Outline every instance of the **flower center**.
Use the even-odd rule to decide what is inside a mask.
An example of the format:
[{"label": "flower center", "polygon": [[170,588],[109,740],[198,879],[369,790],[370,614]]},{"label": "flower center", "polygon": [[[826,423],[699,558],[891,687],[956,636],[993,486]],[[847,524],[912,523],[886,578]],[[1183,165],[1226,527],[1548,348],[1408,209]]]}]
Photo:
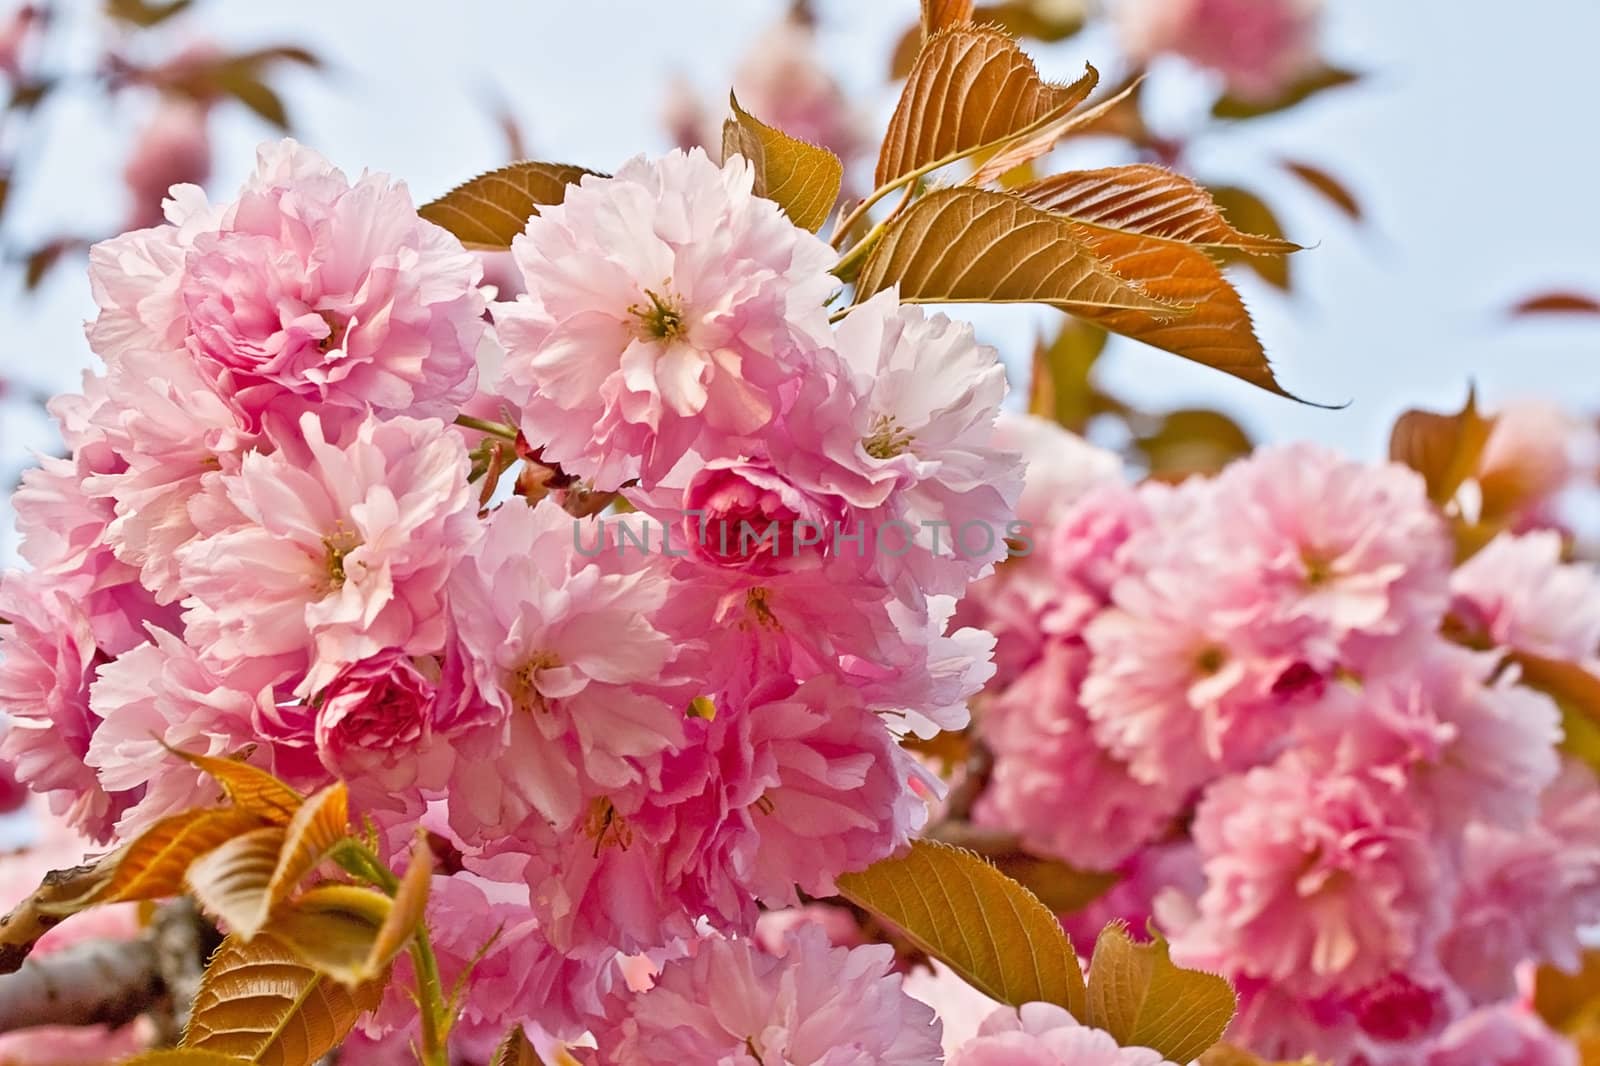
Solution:
[{"label": "flower center", "polygon": [[757,586],[747,591],[746,602],[747,611],[753,616],[756,623],[766,628],[777,629],[781,628],[768,602],[769,593],[765,587]]},{"label": "flower center", "polygon": [[345,561],[349,554],[361,545],[359,537],[355,532],[347,528],[341,520],[336,526],[334,531],[322,538],[325,551],[325,565],[329,589],[340,589],[344,584],[347,577]]},{"label": "flower center", "polygon": [[1326,584],[1332,580],[1334,576],[1332,565],[1321,558],[1308,552],[1303,552],[1302,557],[1306,585],[1312,589]]},{"label": "flower center", "polygon": [[879,460],[889,460],[907,451],[915,438],[888,415],[879,415],[874,422],[871,435],[863,439],[862,445],[868,455]]},{"label": "flower center", "polygon": [[687,331],[681,301],[670,295],[663,295],[651,290],[644,290],[649,304],[640,303],[629,306],[629,312],[639,320],[639,330],[641,337],[647,340],[669,342],[683,337]]},{"label": "flower center", "polygon": [[348,323],[340,319],[331,312],[327,311],[319,311],[319,315],[329,327],[329,333],[317,343],[318,350],[325,354],[331,351],[342,347],[344,336]]},{"label": "flower center", "polygon": [[1209,646],[1202,649],[1198,654],[1195,661],[1196,666],[1200,673],[1206,676],[1212,676],[1219,672],[1226,663],[1226,656],[1223,650],[1215,646]]},{"label": "flower center", "polygon": [[540,671],[560,666],[560,658],[550,651],[540,651],[534,653],[523,665],[510,672],[507,683],[507,691],[516,709],[525,712],[548,712],[549,706],[538,686],[538,675]]},{"label": "flower center", "polygon": [[632,831],[625,818],[618,813],[610,800],[604,797],[598,797],[592,802],[584,824],[584,834],[595,841],[594,857],[598,858],[601,851],[610,846],[614,846],[625,852],[632,843],[633,837]]}]

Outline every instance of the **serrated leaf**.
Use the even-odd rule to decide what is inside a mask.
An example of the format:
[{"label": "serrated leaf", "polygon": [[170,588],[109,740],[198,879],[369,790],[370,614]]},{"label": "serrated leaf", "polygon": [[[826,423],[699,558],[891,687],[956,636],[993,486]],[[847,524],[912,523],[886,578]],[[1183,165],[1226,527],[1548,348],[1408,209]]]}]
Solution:
[{"label": "serrated leaf", "polygon": [[161,820],[147,829],[127,845],[99,902],[109,903],[126,901],[162,899],[182,894],[185,890],[185,875],[191,864],[226,843],[265,824],[259,816],[237,808],[189,810]]},{"label": "serrated leaf", "polygon": [[1390,460],[1407,466],[1421,474],[1426,484],[1429,497],[1436,505],[1443,506],[1453,499],[1463,483],[1475,473],[1493,427],[1493,420],[1484,417],[1477,411],[1475,391],[1470,391],[1462,411],[1452,415],[1420,410],[1409,410],[1398,418],[1391,432],[1389,454]]},{"label": "serrated leaf", "polygon": [[207,913],[225,923],[232,932],[249,939],[261,931],[271,913],[273,903],[269,889],[285,841],[285,829],[269,826],[240,835],[203,856],[189,867],[184,879],[196,901]]},{"label": "serrated leaf", "polygon": [[902,301],[913,302],[1045,303],[1073,313],[1091,313],[1110,308],[1135,309],[1148,312],[1182,313],[1180,309],[1154,299],[1111,271],[1091,250],[1083,227],[1035,207],[1012,193],[970,188],[943,188],[917,199],[891,224],[870,253],[856,281],[858,300],[898,284]]},{"label": "serrated leaf", "polygon": [[524,161],[473,178],[418,209],[421,217],[451,232],[469,248],[499,250],[509,249],[514,238],[523,232],[529,218],[537,214],[539,207],[562,203],[570,185],[578,183],[583,176],[597,173],[574,165]]},{"label": "serrated leaf", "polygon": [[1353,84],[1361,80],[1361,74],[1332,66],[1320,66],[1305,73],[1287,85],[1279,92],[1263,99],[1256,99],[1227,95],[1219,99],[1212,109],[1214,117],[1234,120],[1254,118],[1286,110],[1328,90]]},{"label": "serrated leaf", "polygon": [[268,772],[238,759],[197,754],[169,748],[173,753],[216,779],[229,799],[237,806],[257,815],[273,825],[288,826],[304,800],[303,796]]},{"label": "serrated leaf", "polygon": [[348,835],[349,825],[348,795],[346,785],[340,781],[313,795],[304,802],[287,827],[277,866],[268,885],[268,906],[287,899],[335,846]]},{"label": "serrated leaf", "polygon": [[1288,254],[1302,249],[1277,234],[1261,235],[1245,232],[1231,225],[1209,190],[1190,179],[1166,168],[1146,163],[1093,170],[1067,172],[1020,188],[1016,191],[1035,205],[1092,226],[1171,241],[1190,246],[1234,250],[1263,255]]},{"label": "serrated leaf", "polygon": [[1235,1012],[1237,1001],[1229,982],[1218,976],[1179,968],[1171,962],[1166,943],[1158,937],[1147,943],[1135,943],[1124,924],[1113,923],[1104,928],[1097,939],[1088,979],[1088,1011],[1086,1023],[1109,1033],[1124,1047],[1150,1047],[1172,1062],[1188,1063],[1219,1042]]},{"label": "serrated leaf", "polygon": [[1120,878],[1117,873],[1078,869],[1059,860],[1038,856],[1027,851],[1016,837],[958,823],[945,823],[933,839],[970,850],[991,863],[1004,875],[1024,887],[1052,912],[1058,915],[1079,911],[1106,893]]},{"label": "serrated leaf", "polygon": [[189,1048],[165,1048],[146,1052],[122,1061],[120,1066],[238,1066],[249,1061],[213,1052]]},{"label": "serrated leaf", "polygon": [[213,957],[201,982],[182,1045],[266,1066],[311,1066],[343,1040],[361,1013],[375,1008],[383,992],[382,982],[372,982],[350,991],[303,962],[290,946],[270,934],[261,934],[248,942],[230,935]]},{"label": "serrated leaf", "polygon": [[380,892],[354,885],[330,884],[309,889],[291,904],[278,909],[273,916],[272,934],[293,948],[303,961],[347,987],[359,986],[382,973],[392,956],[378,959],[377,944],[379,931],[394,908],[391,900]]},{"label": "serrated leaf", "polygon": [[970,24],[974,17],[974,0],[922,0],[921,6],[923,31],[926,36],[931,36],[943,30],[962,25]]},{"label": "serrated leaf", "polygon": [[729,94],[733,115],[724,123],[723,148],[725,158],[737,154],[749,161],[755,170],[755,194],[776,202],[796,225],[814,232],[820,228],[832,212],[841,188],[844,167],[841,160],[829,150],[802,141],[762,122],[742,109],[735,96]]},{"label": "serrated leaf", "polygon": [[879,188],[930,165],[1012,139],[1072,110],[1087,98],[1099,79],[1093,68],[1075,83],[1063,85],[1045,83],[1016,40],[997,28],[957,26],[931,36],[922,44],[886,133],[874,175]]},{"label": "serrated leaf", "polygon": [[917,840],[904,856],[881,861],[865,871],[846,874],[836,879],[841,896],[898,927],[918,947],[947,964],[973,986],[998,1001],[1017,1006],[1034,1000],[1058,1004],[1083,1019],[1087,1003],[1083,976],[1075,952],[1055,916],[1031,893],[971,852],[928,840]]},{"label": "serrated leaf", "polygon": [[[980,186],[998,182],[1004,185],[1002,178],[1014,185],[1025,185],[1033,180],[1032,168],[1017,170],[1054,148],[1069,132],[1088,128],[1116,113],[1131,99],[1142,82],[1133,82],[1116,94],[1091,108],[1077,112],[1068,109],[1053,120],[1033,127],[1030,132],[1008,141],[984,160],[965,184]],[[1091,65],[1090,72],[1097,80],[1098,74]]]},{"label": "serrated leaf", "polygon": [[[1258,195],[1246,189],[1234,186],[1216,185],[1209,187],[1209,192],[1229,222],[1241,231],[1279,240],[1284,239],[1284,230],[1272,208]],[[1220,250],[1225,261],[1244,266],[1272,286],[1284,291],[1290,291],[1292,281],[1290,259],[1284,256],[1260,255],[1225,248]]]},{"label": "serrated leaf", "polygon": [[1278,383],[1244,301],[1218,265],[1202,250],[1163,239],[1103,228],[1085,228],[1086,245],[1113,273],[1169,306],[1186,307],[1183,315],[1126,308],[1087,308],[1075,312],[1096,325],[1229,374],[1278,395],[1298,400]]},{"label": "serrated leaf", "polygon": [[1339,179],[1324,169],[1304,162],[1285,160],[1283,166],[1334,207],[1353,221],[1359,222],[1364,214],[1361,204],[1351,190]]}]

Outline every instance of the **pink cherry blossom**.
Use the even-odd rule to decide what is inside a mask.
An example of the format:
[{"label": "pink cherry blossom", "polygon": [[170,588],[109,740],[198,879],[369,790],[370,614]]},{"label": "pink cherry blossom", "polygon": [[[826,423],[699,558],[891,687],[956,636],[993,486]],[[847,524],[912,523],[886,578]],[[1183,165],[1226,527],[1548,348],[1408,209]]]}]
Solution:
[{"label": "pink cherry blossom", "polygon": [[128,190],[132,205],[126,229],[139,229],[158,226],[163,222],[162,202],[170,186],[183,184],[204,185],[211,172],[211,150],[207,127],[207,108],[190,100],[169,96],[163,99],[155,113],[138,135],[133,151],[123,169],[123,181]]},{"label": "pink cherry blossom", "polygon": [[683,537],[690,550],[707,561],[765,575],[803,565],[818,565],[829,547],[838,511],[792,484],[768,464],[745,460],[714,460],[699,468],[683,495]]},{"label": "pink cherry blossom", "polygon": [[1120,1047],[1109,1033],[1085,1026],[1065,1010],[1052,1004],[1030,1003],[1019,1008],[1002,1008],[983,1023],[978,1036],[957,1050],[948,1060],[949,1066],[1173,1066],[1158,1052],[1148,1048]]},{"label": "pink cherry blossom", "polygon": [[1217,555],[1234,551],[1270,606],[1270,615],[1259,620],[1294,640],[1302,656],[1317,665],[1331,660],[1352,666],[1375,638],[1390,644],[1435,630],[1447,605],[1451,547],[1442,522],[1429,503],[1421,477],[1396,464],[1368,465],[1348,460],[1318,446],[1300,444],[1265,449],[1229,467],[1216,481]]},{"label": "pink cherry blossom", "polygon": [[1092,869],[1112,869],[1169,828],[1185,801],[1185,788],[1134,780],[1125,764],[1100,746],[1076,694],[1082,680],[1086,656],[1082,648],[1057,643],[1046,649],[1045,656],[985,708],[980,727],[995,756],[992,780],[973,813],[978,823],[1018,834],[1033,849]]},{"label": "pink cherry blossom", "polygon": [[893,951],[881,944],[851,949],[831,947],[821,929],[806,926],[794,932],[782,959],[763,953],[747,941],[715,938],[701,942],[692,957],[667,963],[649,992],[617,999],[608,1023],[597,1029],[597,1066],[674,1066],[695,1061],[730,1066],[934,1066],[942,1060],[938,1025],[931,1010],[903,993],[900,975],[892,971]]},{"label": "pink cherry blossom", "polygon": [[590,561],[577,548],[594,540],[572,517],[549,501],[532,507],[513,500],[491,516],[483,536],[451,578],[451,613],[462,646],[469,655],[478,696],[500,715],[490,738],[499,748],[496,766],[504,781],[481,764],[464,766],[464,792],[491,787],[518,795],[546,818],[566,827],[581,815],[588,796],[654,778],[653,761],[682,741],[683,710],[692,693],[671,704],[666,672],[675,654],[672,642],[650,620],[670,595],[665,576],[649,557],[635,570],[622,569],[629,558],[606,550]]},{"label": "pink cherry blossom", "polygon": [[1121,0],[1112,10],[1123,47],[1136,60],[1148,61],[1160,53],[1174,53],[1221,74],[1232,92],[1251,99],[1271,99],[1315,63],[1315,36],[1322,0]]},{"label": "pink cherry blossom", "polygon": [[905,844],[927,813],[908,782],[918,772],[878,717],[854,704],[851,692],[825,677],[797,687],[774,678],[746,704],[701,704],[687,724],[687,744],[662,760],[657,787],[613,791],[592,801],[584,821],[559,834],[535,827],[517,833],[530,855],[526,872],[551,941],[564,950],[593,952],[600,944],[631,952],[655,950],[672,940],[690,937],[699,918],[717,928],[747,934],[755,925],[757,900],[768,906],[796,905],[797,888],[816,898],[834,894],[837,875],[866,867]]},{"label": "pink cherry blossom", "polygon": [[89,619],[70,589],[46,582],[40,574],[9,571],[0,577],[0,615],[8,623],[0,627],[0,709],[10,720],[0,738],[0,755],[11,763],[18,779],[47,797],[51,811],[85,835],[101,843],[110,838],[115,820],[139,795],[107,790],[85,761],[98,720],[89,711],[89,684],[96,669],[106,660],[95,642]]},{"label": "pink cherry blossom", "polygon": [[267,455],[246,454],[237,473],[214,477],[190,508],[202,533],[179,551],[179,571],[186,592],[188,636],[208,662],[230,668],[245,662],[267,682],[287,684],[303,696],[315,693],[345,666],[389,648],[420,655],[438,651],[445,643],[444,586],[454,559],[471,546],[476,527],[465,446],[437,420],[367,419],[351,430],[347,443],[326,439],[319,419],[309,413],[300,420],[304,446]]},{"label": "pink cherry blossom", "polygon": [[107,401],[97,407],[92,423],[123,460],[118,467],[85,480],[85,488],[112,508],[115,516],[104,531],[104,539],[121,561],[138,570],[139,581],[164,605],[181,598],[177,552],[198,533],[188,505],[208,476],[216,472],[236,473],[243,453],[250,448],[271,451],[267,437],[247,431],[237,413],[215,394],[187,360],[169,353],[136,351],[125,354],[106,376]]},{"label": "pink cherry blossom", "polygon": [[508,354],[497,390],[521,410],[523,433],[563,468],[609,490],[642,473],[649,488],[696,443],[708,457],[724,454],[717,440],[754,433],[770,423],[785,404],[784,390],[810,365],[812,348],[827,336],[824,302],[838,283],[827,272],[835,256],[821,240],[787,222],[775,204],[752,196],[753,170],[740,158],[720,168],[699,149],[654,160],[633,159],[612,178],[587,177],[568,191],[564,203],[543,208],[512,247],[529,291],[515,302],[495,304],[495,320]]},{"label": "pink cherry blossom", "polygon": [[853,107],[833,73],[827,67],[811,26],[790,17],[773,24],[748,44],[744,59],[734,72],[733,83],[742,107],[766,123],[808,143],[825,147],[845,161],[858,157],[871,141],[864,116]]},{"label": "pink cherry blossom", "polygon": [[1507,404],[1495,413],[1492,428],[1479,458],[1475,474],[1481,497],[1480,505],[1485,515],[1501,521],[1510,519],[1518,530],[1548,522],[1551,501],[1581,473],[1577,454],[1586,429],[1580,421],[1551,401],[1524,400]]},{"label": "pink cherry blossom", "polygon": [[886,579],[909,581],[926,592],[955,594],[1005,556],[1023,473],[1019,455],[994,447],[996,416],[1007,389],[1004,370],[993,349],[977,343],[970,325],[901,305],[893,291],[882,293],[852,309],[836,329],[837,383],[818,375],[808,382],[800,401],[816,441],[802,439],[794,454],[786,456],[801,484],[814,484],[847,501],[853,512],[844,520],[850,532],[864,526],[871,566]]},{"label": "pink cherry blossom", "polygon": [[1547,961],[1574,971],[1581,961],[1579,931],[1600,920],[1600,786],[1590,768],[1570,761],[1541,797],[1538,823],[1530,827],[1509,828],[1480,823],[1467,827],[1461,846],[1461,888],[1453,903],[1454,914],[1439,951],[1451,975],[1481,1004],[1513,995],[1516,965],[1531,960]]},{"label": "pink cherry blossom", "polygon": [[1477,1011],[1454,1024],[1429,1047],[1423,1060],[1424,1066],[1578,1066],[1579,1054],[1575,1044],[1551,1031],[1538,1016],[1521,1007],[1506,1004]]},{"label": "pink cherry blossom", "polygon": [[1441,924],[1447,874],[1431,850],[1427,827],[1404,792],[1372,773],[1340,773],[1293,752],[1276,763],[1216,783],[1201,802],[1192,831],[1208,881],[1191,924],[1172,933],[1173,956],[1180,964],[1273,982],[1285,990],[1311,996],[1358,989],[1410,963],[1414,954],[1426,948]]},{"label": "pink cherry blossom", "polygon": [[116,237],[91,251],[91,278],[101,313],[88,331],[93,348],[112,365],[128,351],[186,352],[202,376],[253,428],[271,411],[294,415],[307,409],[448,417],[475,390],[475,354],[484,329],[480,265],[450,234],[417,217],[408,192],[381,175],[364,175],[353,184],[322,157],[290,140],[260,149],[256,170],[233,203],[214,207],[191,185],[176,188],[166,210],[169,224]]},{"label": "pink cherry blossom", "polygon": [[313,738],[318,756],[328,771],[351,784],[352,798],[363,807],[377,796],[402,794],[416,790],[437,791],[444,787],[451,771],[451,750],[435,732],[439,665],[432,656],[412,656],[390,649],[346,667],[316,695]]},{"label": "pink cherry blossom", "polygon": [[1501,534],[1469,559],[1452,575],[1451,586],[1456,598],[1455,611],[1465,625],[1480,630],[1494,644],[1544,657],[1581,662],[1600,658],[1600,579],[1591,565],[1564,563],[1561,536],[1550,530],[1519,535]]},{"label": "pink cherry blossom", "polygon": [[125,839],[161,817],[216,802],[218,791],[214,780],[168,752],[168,748],[204,755],[225,755],[260,745],[261,720],[272,712],[271,690],[239,689],[210,669],[176,636],[156,629],[152,642],[130,650],[102,667],[90,690],[90,708],[98,720],[85,760],[96,771],[103,786],[142,797],[118,821],[118,835]]}]

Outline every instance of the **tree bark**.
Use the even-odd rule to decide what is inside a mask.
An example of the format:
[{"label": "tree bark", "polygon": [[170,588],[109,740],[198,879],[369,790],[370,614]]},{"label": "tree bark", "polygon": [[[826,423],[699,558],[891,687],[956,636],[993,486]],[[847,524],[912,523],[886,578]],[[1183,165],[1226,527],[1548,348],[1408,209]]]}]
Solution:
[{"label": "tree bark", "polygon": [[93,941],[65,948],[58,952],[26,961],[16,973],[0,978],[0,1032],[50,1025],[63,1026],[124,1025],[150,1009],[165,992],[156,947],[150,938],[128,941]]}]

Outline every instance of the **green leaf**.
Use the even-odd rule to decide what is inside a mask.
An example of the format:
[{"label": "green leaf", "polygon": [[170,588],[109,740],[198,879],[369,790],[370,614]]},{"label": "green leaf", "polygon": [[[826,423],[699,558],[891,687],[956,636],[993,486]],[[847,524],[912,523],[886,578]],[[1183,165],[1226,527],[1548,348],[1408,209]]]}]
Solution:
[{"label": "green leaf", "polygon": [[1362,74],[1331,66],[1320,66],[1306,73],[1285,87],[1282,91],[1260,101],[1227,94],[1217,101],[1212,110],[1213,117],[1235,120],[1253,118],[1284,111],[1328,90],[1353,84],[1361,80]]},{"label": "green leaf", "polygon": [[838,891],[845,898],[900,929],[916,946],[942,961],[973,986],[998,1001],[1016,1006],[1035,1001],[1054,1003],[1084,1019],[1087,1001],[1083,976],[1076,955],[1057,918],[1034,895],[971,852],[932,841],[917,840],[905,855],[879,862],[867,870],[838,877]]},{"label": "green leaf", "polygon": [[843,162],[830,151],[795,138],[762,122],[741,108],[735,96],[729,94],[733,115],[724,123],[723,144],[724,158],[741,154],[755,169],[755,193],[777,203],[796,225],[815,232],[826,222],[838,198],[843,176]]},{"label": "green leaf", "polygon": [[1015,836],[984,829],[961,822],[944,822],[930,832],[930,838],[971,851],[993,864],[999,871],[1031,892],[1051,911],[1059,915],[1079,911],[1103,895],[1120,879],[1118,873],[1078,869],[1064,862],[1030,853]]},{"label": "green leaf", "polygon": [[562,203],[569,185],[594,172],[577,166],[528,161],[516,163],[473,178],[419,209],[419,216],[453,233],[467,247],[485,250],[509,249],[513,239],[524,231],[529,218],[537,214],[539,207]]},{"label": "green leaf", "polygon": [[1099,934],[1089,972],[1087,1024],[1107,1031],[1124,1047],[1150,1047],[1172,1062],[1188,1063],[1218,1043],[1236,1011],[1237,999],[1228,981],[1218,976],[1179,968],[1171,962],[1165,941],[1158,937],[1147,943],[1135,943],[1124,924],[1112,923]]},{"label": "green leaf", "polygon": [[290,946],[304,962],[347,987],[357,987],[381,974],[391,958],[380,958],[377,948],[379,931],[394,908],[391,899],[379,892],[355,885],[331,884],[309,889],[291,904],[279,909],[273,917],[272,934]]},{"label": "green leaf", "polygon": [[1166,414],[1154,430],[1135,439],[1134,446],[1145,456],[1151,476],[1168,481],[1179,481],[1190,476],[1216,474],[1229,463],[1250,453],[1254,445],[1248,433],[1232,418],[1218,411],[1206,409],[1178,409]]},{"label": "green leaf", "polygon": [[1029,412],[1051,420],[1080,435],[1086,431],[1091,418],[1110,409],[1110,400],[1093,384],[1092,373],[1107,344],[1108,334],[1104,329],[1077,318],[1066,318],[1054,339],[1047,342],[1040,340],[1035,346],[1030,383]]}]

